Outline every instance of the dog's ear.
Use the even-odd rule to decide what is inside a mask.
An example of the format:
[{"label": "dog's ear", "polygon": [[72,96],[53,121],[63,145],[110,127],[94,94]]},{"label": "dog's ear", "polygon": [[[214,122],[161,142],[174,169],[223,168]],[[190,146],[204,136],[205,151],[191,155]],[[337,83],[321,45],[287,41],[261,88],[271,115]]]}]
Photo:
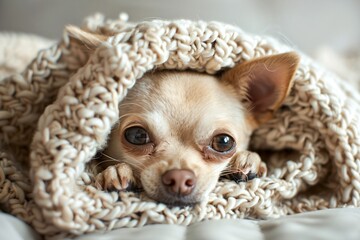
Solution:
[{"label": "dog's ear", "polygon": [[255,59],[241,63],[224,73],[221,80],[229,83],[234,86],[242,102],[244,102],[257,124],[263,123],[269,120],[272,116],[274,111],[281,105],[291,88],[293,78],[299,63],[299,56],[293,52],[292,52],[268,56]]},{"label": "dog's ear", "polygon": [[72,25],[68,25],[65,29],[70,39],[70,41],[74,41],[75,42],[80,46],[84,48],[84,50],[91,51],[95,49],[103,42],[109,37],[105,35],[94,34],[94,33],[87,32],[77,27]]}]

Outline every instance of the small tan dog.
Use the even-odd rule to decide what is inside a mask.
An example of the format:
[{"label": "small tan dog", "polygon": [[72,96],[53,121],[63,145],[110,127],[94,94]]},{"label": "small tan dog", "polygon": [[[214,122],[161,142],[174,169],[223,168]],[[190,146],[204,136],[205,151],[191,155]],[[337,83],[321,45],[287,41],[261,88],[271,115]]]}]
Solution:
[{"label": "small tan dog", "polygon": [[[280,106],[290,90],[299,59],[298,55],[293,52],[259,58],[241,63],[217,76],[187,71],[161,71],[147,74],[137,82],[120,104],[120,121],[113,129],[106,148],[102,153],[96,164],[99,173],[96,177],[97,187],[107,190],[123,190],[140,187],[153,199],[171,205],[190,205],[204,201],[215,186],[220,176],[230,176],[239,182],[266,175],[266,167],[257,154],[246,150],[253,130],[270,119],[276,109]],[[71,27],[68,29],[73,38],[85,44],[88,49],[94,49],[106,37],[90,34]]]}]

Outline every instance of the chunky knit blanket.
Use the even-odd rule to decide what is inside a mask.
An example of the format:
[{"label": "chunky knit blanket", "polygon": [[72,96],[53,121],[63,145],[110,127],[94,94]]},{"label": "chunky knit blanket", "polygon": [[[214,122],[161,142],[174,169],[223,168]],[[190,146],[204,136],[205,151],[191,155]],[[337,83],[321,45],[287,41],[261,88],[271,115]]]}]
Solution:
[{"label": "chunky knit blanket", "polygon": [[301,52],[301,62],[296,74],[293,89],[274,119],[256,131],[252,137],[251,150],[259,151],[268,168],[268,176],[243,183],[221,180],[209,197],[208,203],[192,207],[168,207],[163,204],[154,202],[143,193],[123,192],[103,192],[94,186],[94,176],[87,172],[85,166],[105,144],[111,128],[118,120],[118,104],[125,97],[127,92],[146,71],[157,69],[190,69],[213,74],[252,58],[294,50],[270,37],[252,35],[232,26],[223,23],[179,20],[175,21],[148,21],[135,24],[126,22],[126,16],[122,14],[118,20],[106,20],[100,14],[86,19],[83,27],[86,31],[107,34],[109,38],[91,54],[74,41],[70,41],[66,30],[62,40],[50,48],[40,51],[25,71],[8,77],[0,82],[0,197],[1,209],[25,221],[46,237],[62,237],[126,227],[136,227],[154,223],[170,223],[187,225],[206,219],[235,218],[272,218],[300,212],[360,205],[360,128],[358,124],[360,97],[359,92],[345,82],[329,72],[324,70]]}]

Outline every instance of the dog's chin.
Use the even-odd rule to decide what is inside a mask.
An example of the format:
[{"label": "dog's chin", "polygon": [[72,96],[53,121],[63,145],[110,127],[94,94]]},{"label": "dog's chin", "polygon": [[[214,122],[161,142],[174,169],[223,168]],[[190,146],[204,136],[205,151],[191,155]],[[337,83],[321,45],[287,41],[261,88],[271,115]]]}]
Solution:
[{"label": "dog's chin", "polygon": [[166,201],[158,201],[165,204],[169,207],[192,207],[199,203],[200,202],[192,201],[185,201],[182,199],[178,200],[174,200]]},{"label": "dog's chin", "polygon": [[149,197],[158,202],[163,203],[170,207],[184,207],[189,206],[191,207],[201,202],[202,198],[193,193],[187,196],[183,196],[171,194],[162,189],[155,194],[147,194]]}]

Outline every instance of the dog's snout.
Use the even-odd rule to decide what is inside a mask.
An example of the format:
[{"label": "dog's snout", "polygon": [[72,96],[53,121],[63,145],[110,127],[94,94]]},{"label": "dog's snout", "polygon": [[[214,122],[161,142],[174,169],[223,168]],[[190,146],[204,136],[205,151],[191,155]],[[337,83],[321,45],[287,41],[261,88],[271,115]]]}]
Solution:
[{"label": "dog's snout", "polygon": [[168,171],[163,174],[162,178],[162,182],[164,186],[165,186],[167,191],[174,194],[174,193],[183,196],[189,195],[193,190],[195,186],[196,182],[196,178],[192,170],[186,170],[174,169]]}]

